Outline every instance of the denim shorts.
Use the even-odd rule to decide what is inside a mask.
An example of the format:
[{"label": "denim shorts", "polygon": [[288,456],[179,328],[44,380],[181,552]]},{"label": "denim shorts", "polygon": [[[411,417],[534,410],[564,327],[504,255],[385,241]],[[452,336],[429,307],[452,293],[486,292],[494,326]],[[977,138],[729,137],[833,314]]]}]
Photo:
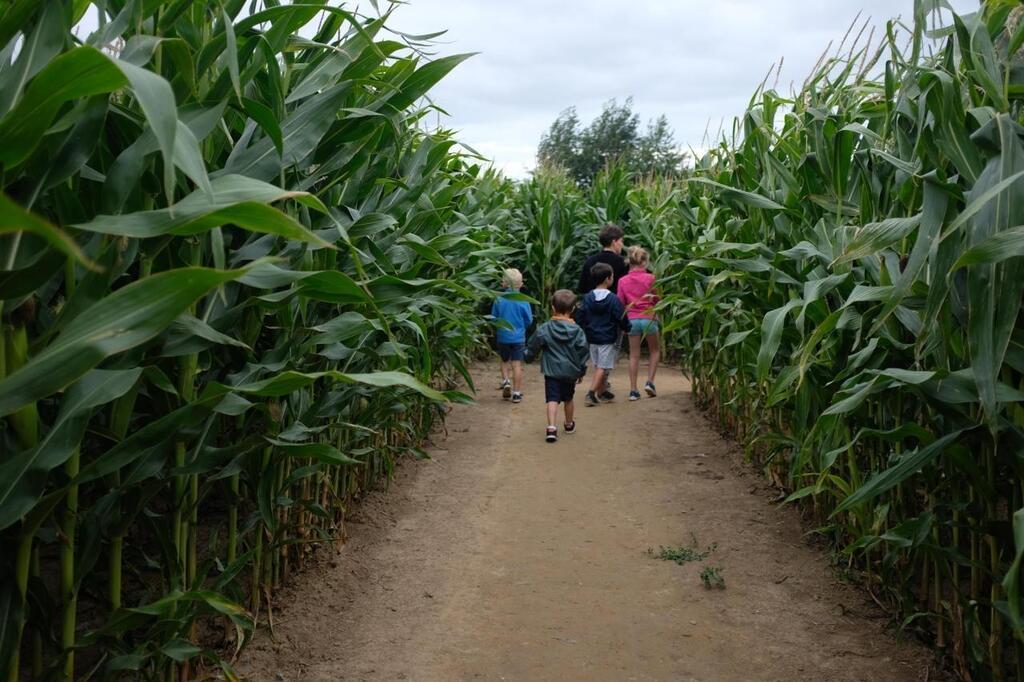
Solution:
[{"label": "denim shorts", "polygon": [[617,355],[617,344],[613,343],[609,344],[589,344],[591,363],[597,368],[609,370],[613,369]]},{"label": "denim shorts", "polygon": [[498,343],[498,350],[500,357],[503,362],[514,361],[523,361],[525,357],[525,343]]},{"label": "denim shorts", "polygon": [[652,319],[644,318],[637,318],[629,320],[631,327],[629,333],[630,336],[638,336],[658,334],[659,330],[658,322]]},{"label": "denim shorts", "polygon": [[561,403],[571,402],[574,398],[576,381],[572,379],[567,379],[545,376],[545,402],[548,403],[552,402]]}]

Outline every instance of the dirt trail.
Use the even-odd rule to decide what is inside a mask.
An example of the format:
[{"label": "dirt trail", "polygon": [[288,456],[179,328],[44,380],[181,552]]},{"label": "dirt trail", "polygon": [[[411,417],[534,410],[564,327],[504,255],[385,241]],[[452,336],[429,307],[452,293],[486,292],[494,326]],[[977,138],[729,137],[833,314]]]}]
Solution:
[{"label": "dirt trail", "polygon": [[[257,682],[307,680],[924,680],[929,675],[929,654],[919,646],[897,641],[862,594],[838,582],[820,552],[805,543],[796,511],[767,503],[771,493],[694,409],[685,377],[668,369],[659,375],[659,398],[578,409],[579,432],[550,445],[543,442],[542,385],[535,366],[527,369],[526,400],[519,405],[503,402],[494,387],[495,365],[477,368],[479,403],[456,407],[429,461],[402,463],[391,491],[374,494],[360,505],[349,525],[350,541],[339,556],[326,558],[279,593],[274,618],[276,642],[262,632],[241,660],[240,670]],[[689,545],[694,536],[702,547],[718,545],[703,565],[719,566],[727,588],[708,590],[700,582],[701,563],[678,564],[650,557],[648,547]],[[621,363],[613,381],[624,396],[626,379]]]}]

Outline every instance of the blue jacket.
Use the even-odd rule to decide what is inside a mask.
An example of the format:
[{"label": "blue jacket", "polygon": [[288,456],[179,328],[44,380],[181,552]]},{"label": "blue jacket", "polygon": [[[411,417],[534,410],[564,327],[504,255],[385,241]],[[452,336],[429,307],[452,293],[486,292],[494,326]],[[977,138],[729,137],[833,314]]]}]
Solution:
[{"label": "blue jacket", "polygon": [[[526,342],[526,331],[533,320],[532,311],[529,302],[508,299],[503,295],[499,295],[495,300],[492,306],[491,315],[497,320],[505,320],[512,328],[499,327],[497,331],[497,342],[504,344],[517,344]],[[519,293],[510,289],[505,289],[506,293]]]},{"label": "blue jacket", "polygon": [[619,337],[619,331],[629,331],[630,325],[623,305],[616,295],[609,290],[595,289],[584,296],[577,315],[577,322],[585,331],[588,343],[601,345],[615,343]]}]

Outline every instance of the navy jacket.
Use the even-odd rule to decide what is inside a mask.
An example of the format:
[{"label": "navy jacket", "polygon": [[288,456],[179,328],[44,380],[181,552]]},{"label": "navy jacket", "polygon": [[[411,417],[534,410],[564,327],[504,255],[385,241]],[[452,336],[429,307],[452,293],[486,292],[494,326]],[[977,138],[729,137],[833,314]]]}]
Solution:
[{"label": "navy jacket", "polygon": [[577,315],[577,321],[584,330],[587,338],[588,343],[601,345],[614,343],[618,340],[620,331],[629,331],[630,325],[623,305],[616,295],[609,290],[595,289],[584,296]]}]

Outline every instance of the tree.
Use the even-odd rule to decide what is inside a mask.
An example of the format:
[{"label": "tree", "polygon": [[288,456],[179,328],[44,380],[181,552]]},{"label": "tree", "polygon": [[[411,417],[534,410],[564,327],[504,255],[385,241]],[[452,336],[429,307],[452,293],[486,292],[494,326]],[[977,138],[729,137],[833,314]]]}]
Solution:
[{"label": "tree", "polygon": [[558,167],[564,169],[578,184],[589,185],[598,172],[610,161],[622,162],[630,171],[643,174],[673,174],[679,172],[684,155],[676,149],[673,133],[664,114],[648,124],[646,133],[641,136],[639,116],[632,111],[633,100],[630,96],[620,105],[614,98],[605,103],[600,113],[586,127],[582,127],[575,107],[570,107],[560,113],[538,145],[538,164],[543,167]]},{"label": "tree", "polygon": [[634,170],[644,175],[668,175],[675,174],[681,171],[685,153],[680,152],[675,141],[673,132],[665,116],[661,114],[658,118],[648,123],[646,134],[640,138],[635,153]]},{"label": "tree", "polygon": [[542,137],[538,147],[538,161],[541,166],[550,166],[562,168],[569,172],[575,178],[575,165],[580,155],[580,140],[579,119],[575,107],[570,107],[561,112],[548,131]]}]

